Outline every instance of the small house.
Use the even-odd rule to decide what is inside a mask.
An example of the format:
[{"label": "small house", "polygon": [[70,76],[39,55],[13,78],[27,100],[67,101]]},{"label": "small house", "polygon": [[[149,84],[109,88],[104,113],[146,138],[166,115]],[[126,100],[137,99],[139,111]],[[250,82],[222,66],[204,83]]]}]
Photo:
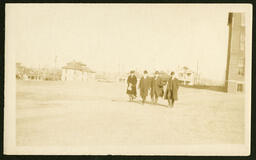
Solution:
[{"label": "small house", "polygon": [[196,77],[196,73],[187,67],[185,66],[181,67],[178,67],[175,72],[176,72],[177,78],[178,78],[180,82],[182,82],[183,85],[194,85],[195,83]]},{"label": "small house", "polygon": [[68,81],[73,80],[86,81],[90,79],[94,79],[95,77],[95,72],[91,70],[91,69],[87,67],[87,65],[80,62],[73,61],[68,63],[64,66],[62,68],[62,75],[61,77],[62,81]]}]

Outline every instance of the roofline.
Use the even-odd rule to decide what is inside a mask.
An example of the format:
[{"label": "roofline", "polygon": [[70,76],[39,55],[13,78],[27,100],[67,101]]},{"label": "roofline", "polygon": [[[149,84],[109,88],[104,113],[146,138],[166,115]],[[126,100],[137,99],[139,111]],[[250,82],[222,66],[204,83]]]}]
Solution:
[{"label": "roofline", "polygon": [[69,69],[74,70],[83,71],[91,73],[97,73],[94,71],[92,71],[84,69],[79,69],[65,66],[61,68],[64,69]]}]

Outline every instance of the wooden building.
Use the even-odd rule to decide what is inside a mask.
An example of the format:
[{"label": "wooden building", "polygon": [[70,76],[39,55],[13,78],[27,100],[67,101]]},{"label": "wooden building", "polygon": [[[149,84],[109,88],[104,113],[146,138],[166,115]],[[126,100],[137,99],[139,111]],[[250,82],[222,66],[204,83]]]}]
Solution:
[{"label": "wooden building", "polygon": [[95,77],[95,72],[91,70],[91,69],[87,67],[87,65],[80,62],[73,61],[68,63],[64,66],[62,68],[62,75],[61,77],[62,81],[71,81],[73,80],[86,81],[90,79],[94,79]]},{"label": "wooden building", "polygon": [[180,67],[180,66],[176,68],[175,71],[176,75],[180,82],[184,85],[194,85],[195,83],[196,77],[196,73],[187,67],[186,66]]}]

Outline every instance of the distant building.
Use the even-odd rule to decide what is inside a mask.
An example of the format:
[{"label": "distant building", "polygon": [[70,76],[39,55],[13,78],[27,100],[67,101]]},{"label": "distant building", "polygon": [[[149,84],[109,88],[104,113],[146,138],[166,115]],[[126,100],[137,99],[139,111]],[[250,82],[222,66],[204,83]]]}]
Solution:
[{"label": "distant building", "polygon": [[226,71],[226,86],[227,92],[231,92],[234,93],[239,92],[243,92],[244,88],[244,84],[245,64],[245,23],[244,14],[242,13],[229,13],[228,20],[229,31],[228,50],[227,62]]},{"label": "distant building", "polygon": [[77,80],[81,81],[85,81],[89,79],[94,79],[95,77],[95,72],[93,71],[84,64],[80,62],[73,61],[68,63],[64,66],[62,68],[62,74],[61,79],[64,81]]},{"label": "distant building", "polygon": [[36,68],[26,67],[24,66],[20,63],[16,63],[16,79],[25,80],[49,80],[56,81],[61,80],[61,71],[60,69],[40,68]]},{"label": "distant building", "polygon": [[61,80],[61,73],[62,73],[60,69],[56,69],[55,67],[55,69],[51,68],[52,69],[40,69],[38,73],[39,73],[39,80],[48,80],[57,81]]},{"label": "distant building", "polygon": [[185,66],[181,67],[178,67],[175,71],[177,76],[177,80],[178,78],[180,82],[184,85],[194,85],[195,83],[196,73],[187,67]]},{"label": "distant building", "polygon": [[199,81],[198,82],[199,86],[218,86],[224,88],[225,82],[225,81],[213,79],[205,77],[200,77]]},{"label": "distant building", "polygon": [[16,63],[16,79],[23,79],[25,74],[26,69],[27,68],[21,65],[23,64],[20,63]]}]

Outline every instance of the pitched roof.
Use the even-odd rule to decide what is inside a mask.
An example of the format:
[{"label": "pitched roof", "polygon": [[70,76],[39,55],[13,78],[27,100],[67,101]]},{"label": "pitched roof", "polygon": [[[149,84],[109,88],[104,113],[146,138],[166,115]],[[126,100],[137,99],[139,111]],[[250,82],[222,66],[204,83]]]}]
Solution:
[{"label": "pitched roof", "polygon": [[69,69],[78,70],[91,73],[96,73],[88,67],[86,66],[87,65],[80,62],[73,61],[68,63],[66,64],[68,65],[61,67],[64,69]]}]

